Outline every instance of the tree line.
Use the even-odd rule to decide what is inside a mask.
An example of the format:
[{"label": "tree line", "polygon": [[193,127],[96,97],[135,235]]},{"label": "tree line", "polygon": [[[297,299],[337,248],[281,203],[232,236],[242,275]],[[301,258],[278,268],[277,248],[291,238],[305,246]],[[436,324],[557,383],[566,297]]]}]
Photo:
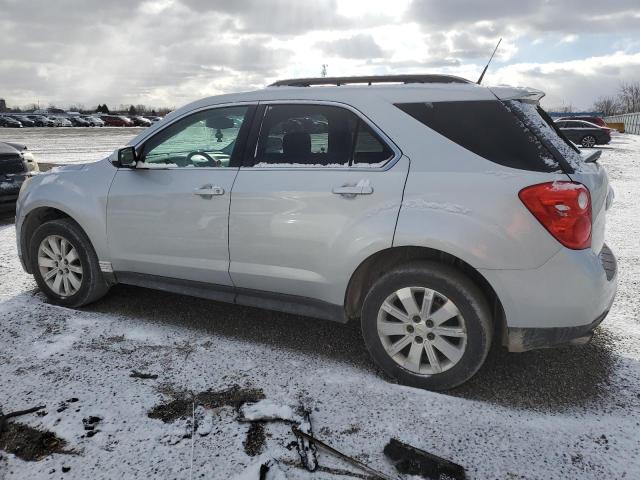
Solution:
[{"label": "tree line", "polygon": [[170,112],[176,108],[157,107],[148,106],[143,104],[131,105],[126,105],[122,104],[115,108],[109,108],[106,103],[100,104],[95,107],[86,108],[83,104],[70,104],[66,110],[58,107],[52,104],[45,108],[35,104],[36,103],[22,106],[9,107],[4,99],[0,97],[0,113],[15,113],[32,112],[37,110],[44,109],[51,113],[63,113],[67,111],[78,112],[84,114],[99,113],[110,114],[108,113],[134,115],[156,115],[163,116]]},{"label": "tree line", "polygon": [[640,80],[633,82],[626,82],[621,84],[618,90],[617,95],[601,97],[594,102],[593,106],[593,110],[603,112],[605,116],[609,116],[628,113],[633,113],[640,112]]}]

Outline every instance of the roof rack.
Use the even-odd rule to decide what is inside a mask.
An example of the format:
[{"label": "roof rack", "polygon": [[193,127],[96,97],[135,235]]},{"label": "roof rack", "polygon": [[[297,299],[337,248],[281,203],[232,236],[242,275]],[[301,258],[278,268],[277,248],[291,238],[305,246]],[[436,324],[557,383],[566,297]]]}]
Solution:
[{"label": "roof rack", "polygon": [[473,83],[463,78],[451,75],[425,74],[414,74],[410,75],[389,75],[367,76],[337,77],[328,77],[306,78],[280,80],[268,86],[284,86],[307,87],[314,85],[334,85],[338,86],[348,84],[366,84],[371,85],[374,83],[402,83],[406,84],[415,83]]}]

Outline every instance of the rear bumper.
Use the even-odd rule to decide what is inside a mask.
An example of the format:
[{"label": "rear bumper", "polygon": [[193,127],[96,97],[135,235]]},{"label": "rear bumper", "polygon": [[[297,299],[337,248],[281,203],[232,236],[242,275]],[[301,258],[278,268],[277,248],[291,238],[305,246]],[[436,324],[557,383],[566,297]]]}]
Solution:
[{"label": "rear bumper", "polygon": [[617,287],[617,263],[610,249],[605,244],[598,255],[590,249],[577,251],[563,248],[540,268],[528,270],[482,270],[481,272],[493,287],[501,301],[505,314],[506,324],[502,341],[512,351],[522,351],[571,343],[586,343],[590,338],[594,328],[605,318],[613,302]]},{"label": "rear bumper", "polygon": [[506,347],[511,352],[522,352],[537,349],[547,348],[564,345],[579,345],[588,343],[593,336],[595,328],[607,317],[608,310],[587,325],[572,327],[544,328],[520,328],[516,327],[507,329]]}]

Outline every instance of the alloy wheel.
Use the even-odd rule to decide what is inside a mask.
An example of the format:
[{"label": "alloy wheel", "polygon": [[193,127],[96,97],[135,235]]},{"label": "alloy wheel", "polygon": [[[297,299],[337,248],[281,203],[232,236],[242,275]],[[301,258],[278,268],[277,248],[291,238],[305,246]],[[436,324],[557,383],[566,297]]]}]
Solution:
[{"label": "alloy wheel", "polygon": [[377,318],[377,331],[382,344],[388,355],[399,365],[413,373],[430,375],[444,372],[458,363],[464,354],[467,343],[467,331],[465,321],[456,305],[451,300],[441,293],[425,287],[407,287],[398,290],[389,295],[380,307]]},{"label": "alloy wheel", "polygon": [[582,145],[583,147],[592,148],[596,144],[596,140],[595,137],[591,136],[585,136],[582,141]]},{"label": "alloy wheel", "polygon": [[76,248],[67,240],[61,236],[57,235],[49,235],[42,240],[38,249],[38,264],[41,275],[48,287],[56,294],[62,297],[68,297],[73,295],[78,292],[82,284],[83,274],[82,266]]}]

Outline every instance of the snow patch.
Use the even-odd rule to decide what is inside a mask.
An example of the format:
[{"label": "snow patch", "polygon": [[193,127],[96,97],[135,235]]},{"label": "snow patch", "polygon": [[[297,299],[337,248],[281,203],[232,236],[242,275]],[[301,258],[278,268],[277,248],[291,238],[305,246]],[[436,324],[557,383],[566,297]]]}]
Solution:
[{"label": "snow patch", "polygon": [[254,421],[279,420],[298,422],[302,421],[301,417],[295,413],[291,406],[278,404],[268,399],[252,404],[245,404],[240,410],[241,416],[243,420]]}]

